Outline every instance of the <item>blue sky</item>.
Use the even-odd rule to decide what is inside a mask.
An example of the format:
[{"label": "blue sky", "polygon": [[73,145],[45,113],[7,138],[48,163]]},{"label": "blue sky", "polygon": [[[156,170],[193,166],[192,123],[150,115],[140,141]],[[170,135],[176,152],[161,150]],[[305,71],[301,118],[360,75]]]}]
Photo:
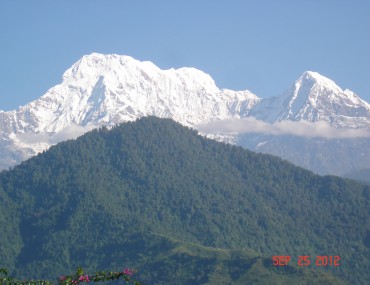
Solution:
[{"label": "blue sky", "polygon": [[228,0],[219,1],[215,0],[158,0],[154,1],[130,0],[63,0],[58,1],[42,0],[25,1],[17,0],[0,0],[0,78],[1,82],[0,109],[9,110],[25,104],[41,96],[50,88],[60,82],[63,72],[82,56],[93,52],[122,54],[129,55],[139,60],[150,60],[162,69],[187,66],[196,67],[211,75],[219,87],[240,90],[248,89],[260,97],[277,96],[287,89],[306,70],[316,71],[332,79],[341,87],[350,89],[370,103],[370,1],[364,0]]}]

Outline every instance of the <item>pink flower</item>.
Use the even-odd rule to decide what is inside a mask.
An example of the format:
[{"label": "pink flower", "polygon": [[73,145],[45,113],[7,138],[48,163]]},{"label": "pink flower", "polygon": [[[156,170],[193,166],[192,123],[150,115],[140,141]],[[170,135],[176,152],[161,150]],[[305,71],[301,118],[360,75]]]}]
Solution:
[{"label": "pink flower", "polygon": [[84,282],[90,282],[89,277],[88,275],[84,276],[80,276],[79,278],[79,281]]},{"label": "pink flower", "polygon": [[134,269],[125,268],[123,271],[123,274],[131,276],[134,274]]}]

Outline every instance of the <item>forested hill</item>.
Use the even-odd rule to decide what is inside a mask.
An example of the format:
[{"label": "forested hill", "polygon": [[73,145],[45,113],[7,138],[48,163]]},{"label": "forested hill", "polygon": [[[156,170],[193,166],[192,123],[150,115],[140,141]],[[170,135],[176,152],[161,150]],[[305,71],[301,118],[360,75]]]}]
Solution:
[{"label": "forested hill", "polygon": [[[251,249],[257,254],[269,258],[275,255],[290,255],[296,264],[299,255],[311,255],[312,263],[309,268],[319,273],[321,269],[314,264],[316,255],[341,256],[340,266],[327,268],[335,275],[357,284],[370,283],[369,269],[370,241],[369,187],[332,176],[321,177],[272,156],[253,153],[242,148],[216,142],[199,136],[196,131],[184,127],[172,120],[148,117],[123,124],[109,130],[104,128],[90,132],[75,140],[64,142],[0,175],[0,253],[3,263],[17,274],[33,274],[37,276],[49,276],[72,270],[78,265],[93,269],[131,265],[142,269],[148,284],[164,284],[153,282],[162,276],[147,270],[162,270],[180,282],[185,266],[162,268],[166,251],[175,248],[167,245],[172,239],[208,247],[241,250]],[[193,274],[202,279],[196,284],[215,284],[212,275],[221,265],[205,257],[199,266],[204,271]],[[222,264],[232,280],[232,268],[242,269],[238,263],[229,261]],[[197,261],[196,251],[185,249],[185,254],[167,256],[191,256]],[[166,237],[167,244],[161,239],[153,246],[150,236]],[[132,243],[132,237],[138,235],[143,243]]]}]

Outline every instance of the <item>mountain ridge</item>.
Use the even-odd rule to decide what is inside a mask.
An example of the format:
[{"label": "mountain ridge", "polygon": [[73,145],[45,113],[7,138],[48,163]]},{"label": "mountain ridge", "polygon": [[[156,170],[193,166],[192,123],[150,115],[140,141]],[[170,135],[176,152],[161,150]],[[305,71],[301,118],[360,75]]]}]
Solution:
[{"label": "mountain ridge", "polygon": [[[259,254],[269,257],[276,255],[290,255],[297,261],[298,255],[340,255],[343,267],[327,268],[331,273],[362,284],[369,279],[366,264],[369,248],[369,210],[367,206],[369,198],[369,187],[351,181],[330,176],[322,177],[270,155],[257,154],[239,147],[216,142],[198,135],[196,131],[185,127],[172,120],[153,117],[146,117],[111,128],[102,127],[73,140],[63,142],[7,171],[0,173],[0,198],[9,197],[0,201],[0,213],[8,207],[4,220],[0,219],[1,227],[5,229],[0,235],[5,237],[0,244],[0,252],[9,257],[8,264],[22,273],[31,272],[40,276],[73,269],[78,264],[105,268],[123,261],[132,262],[137,258],[149,265],[153,259],[150,251],[144,256],[130,254],[138,248],[127,245],[135,241],[131,236],[138,232],[146,233],[151,232],[187,242],[196,243],[214,248],[245,249],[251,248]],[[145,243],[152,241],[146,237],[138,245],[145,254]],[[204,258],[205,265],[215,261]],[[8,233],[13,233],[13,239],[6,239]],[[229,262],[227,268],[235,268]],[[242,267],[238,272],[245,272]]]},{"label": "mountain ridge", "polygon": [[284,120],[295,120],[293,121],[306,120],[311,122],[322,121],[326,121],[336,128],[370,128],[370,104],[363,100],[349,89],[343,90],[333,81],[323,76],[316,72],[306,71],[297,79],[290,89],[280,96],[264,99],[252,110],[251,115],[268,122],[272,123]]},{"label": "mountain ridge", "polygon": [[[0,112],[0,169],[4,169],[47,149],[52,145],[60,141],[78,136],[98,126],[110,126],[127,121],[132,121],[143,116],[153,115],[164,118],[172,118],[186,126],[195,127],[200,123],[228,119],[240,119],[252,116],[267,122],[306,119],[313,121],[321,119],[338,128],[370,128],[370,105],[348,90],[343,91],[332,81],[314,72],[306,72],[296,81],[291,90],[279,97],[262,99],[249,91],[235,91],[227,89],[219,89],[212,78],[208,74],[194,68],[183,68],[162,70],[149,61],[141,62],[131,57],[112,54],[105,55],[93,53],[84,56],[64,72],[61,83],[49,89],[43,96],[15,110]],[[303,94],[297,84],[304,79],[319,82],[319,86],[326,85],[332,88],[322,96],[328,99],[316,105],[304,99],[311,94]],[[237,134],[213,135],[220,140],[237,143]],[[329,96],[342,99],[339,103],[331,104]],[[304,98],[299,105],[297,98]],[[310,87],[303,91],[310,92]]]}]

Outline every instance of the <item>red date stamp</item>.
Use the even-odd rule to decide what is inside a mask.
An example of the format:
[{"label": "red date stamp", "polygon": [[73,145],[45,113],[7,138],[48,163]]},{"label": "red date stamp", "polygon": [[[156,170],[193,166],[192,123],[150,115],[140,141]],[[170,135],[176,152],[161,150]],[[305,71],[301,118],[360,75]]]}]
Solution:
[{"label": "red date stamp", "polygon": [[[307,255],[300,255],[302,256],[298,256],[297,266],[309,266],[312,264],[316,265],[318,267],[337,266],[335,267],[340,266],[340,256],[334,255],[336,256],[325,256],[327,255],[320,256],[316,256],[314,260],[311,261],[311,256]],[[291,256],[287,255],[282,255],[278,256],[273,256],[272,258],[272,262],[274,266],[285,266],[289,264],[292,260]]]}]

